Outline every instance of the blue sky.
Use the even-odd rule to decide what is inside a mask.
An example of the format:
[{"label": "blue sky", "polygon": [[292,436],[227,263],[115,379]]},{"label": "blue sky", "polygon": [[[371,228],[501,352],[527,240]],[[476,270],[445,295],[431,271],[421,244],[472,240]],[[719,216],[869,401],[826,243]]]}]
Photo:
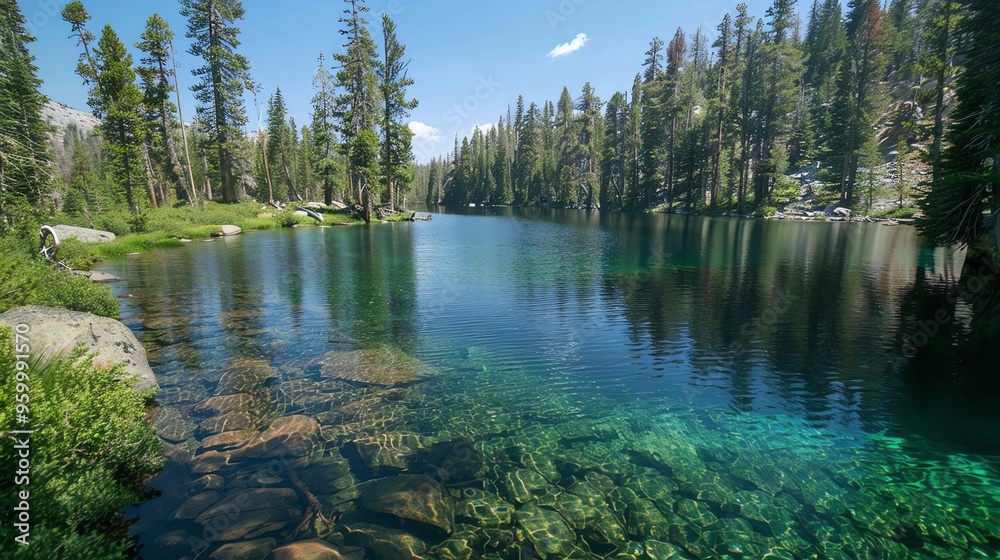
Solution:
[{"label": "blue sky", "polygon": [[[668,41],[679,26],[692,37],[698,26],[712,37],[725,12],[735,13],[737,0],[678,1],[674,0],[510,0],[494,2],[472,0],[369,0],[371,32],[381,49],[381,13],[388,12],[396,23],[398,37],[407,47],[410,77],[416,80],[409,93],[421,102],[411,115],[415,153],[419,162],[450,151],[455,135],[468,135],[478,125],[492,125],[522,94],[528,102],[556,101],[564,85],[575,98],[588,80],[605,101],[616,91],[629,89],[654,35]],[[255,97],[247,95],[248,127],[256,130],[259,108],[265,110],[268,97],[280,87],[297,125],[309,124],[312,78],[321,51],[332,64],[332,54],[343,49],[337,21],[345,4],[337,0],[243,0],[246,18],[236,25],[242,29],[240,52],[249,59],[252,75],[261,88]],[[43,81],[42,92],[55,100],[86,111],[87,89],[74,71],[80,50],[59,14],[64,3],[53,0],[18,0],[37,42],[30,46]],[[194,101],[187,88],[195,81],[190,71],[200,63],[187,53],[186,22],[179,12],[180,2],[165,0],[83,0],[92,17],[88,27],[98,36],[103,25],[110,23],[138,61],[140,52],[131,47],[139,38],[149,14],[159,13],[177,34],[175,40],[186,118],[194,116]],[[771,0],[749,0],[751,14],[762,17]]]}]

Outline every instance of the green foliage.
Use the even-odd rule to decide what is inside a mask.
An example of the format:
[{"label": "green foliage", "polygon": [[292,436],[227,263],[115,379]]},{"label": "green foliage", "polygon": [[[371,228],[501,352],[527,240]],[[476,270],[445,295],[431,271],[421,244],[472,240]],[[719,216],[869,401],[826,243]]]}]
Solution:
[{"label": "green foliage", "polygon": [[886,106],[886,89],[882,79],[888,62],[886,54],[887,40],[886,16],[877,0],[853,0],[848,4],[850,9],[846,20],[847,46],[844,62],[841,66],[837,84],[837,93],[833,104],[831,125],[826,146],[828,160],[834,163],[841,190],[841,202],[847,204],[854,203],[854,189],[857,183],[861,155],[864,145],[874,141],[874,127]]},{"label": "green foliage", "polygon": [[797,201],[801,193],[801,188],[798,181],[785,175],[779,175],[775,181],[775,186],[771,198],[772,202],[777,205],[785,205]]},{"label": "green foliage", "polygon": [[135,82],[135,72],[132,66],[132,58],[110,25],[105,25],[97,47],[93,53],[92,66],[88,67],[81,64],[78,72],[84,80],[92,85],[89,102],[96,116],[102,120],[100,127],[104,140],[103,148],[105,170],[110,172],[117,187],[122,189],[129,210],[134,213],[139,210],[135,190],[141,186],[145,178],[144,166],[141,162],[145,130],[141,112],[143,96]]},{"label": "green foliage", "polygon": [[292,227],[300,223],[300,217],[294,214],[294,209],[290,208],[286,208],[275,215],[275,219],[280,227]]},{"label": "green foliage", "polygon": [[13,0],[0,0],[0,218],[7,217],[7,209],[23,201],[32,205],[40,202],[50,181],[51,155],[41,111],[46,99],[37,91],[42,82],[37,78],[34,58],[28,51],[28,44],[34,40],[25,29],[26,22],[17,3]]},{"label": "green foliage", "polygon": [[86,278],[53,268],[51,264],[33,256],[37,251],[37,241],[8,237],[0,240],[0,313],[15,307],[32,304],[64,308],[109,317],[118,315],[118,300],[112,296],[110,289],[105,285],[92,283]]},{"label": "green foliage", "polygon": [[[30,547],[22,548],[9,537],[0,542],[0,554],[8,558],[122,558],[131,544],[125,521],[118,511],[125,505],[137,503],[144,495],[143,483],[163,465],[161,446],[145,414],[145,404],[154,392],[138,393],[132,390],[133,379],[124,377],[123,365],[95,364],[79,350],[72,358],[47,361],[34,356],[27,362],[31,426],[35,430],[30,436]],[[12,329],[3,325],[0,329],[0,370],[11,373],[0,378],[0,427],[6,433],[25,427],[15,423],[16,364]],[[6,477],[0,487],[0,508],[10,513],[18,502],[18,497],[11,477]],[[15,453],[8,453],[2,460],[5,472],[15,472]]]},{"label": "green foliage", "polygon": [[914,218],[919,209],[914,207],[903,207],[901,208],[893,208],[874,213],[872,217],[879,218],[906,219]]},{"label": "green foliage", "polygon": [[[199,82],[191,87],[198,102],[197,120],[206,140],[206,151],[211,153],[212,162],[218,170],[224,202],[236,202],[238,198],[236,179],[234,175],[236,146],[242,137],[242,130],[247,121],[243,100],[245,90],[256,91],[257,87],[250,75],[249,61],[238,52],[240,30],[232,24],[243,18],[245,12],[239,0],[182,0],[181,15],[188,18],[187,37],[194,40],[188,52],[204,61],[204,65],[193,71]],[[246,190],[240,187],[240,195]]]},{"label": "green foliage", "polygon": [[313,161],[314,173],[321,178],[323,190],[324,203],[328,204],[332,202],[337,184],[336,179],[342,167],[336,142],[335,117],[339,111],[335,89],[334,78],[326,67],[325,58],[321,53],[313,81],[313,87],[317,90],[312,100]]},{"label": "green foliage", "polygon": [[370,190],[376,191],[378,184],[378,180],[381,175],[381,170],[378,157],[379,153],[379,144],[378,137],[373,130],[362,130],[351,141],[349,158],[352,170]]},{"label": "green foliage", "polygon": [[142,81],[144,117],[147,133],[148,152],[158,181],[174,184],[176,200],[193,200],[185,170],[181,165],[174,135],[178,125],[173,116],[176,108],[170,100],[175,90],[171,80],[174,76],[171,42],[174,36],[166,21],[157,14],[153,14],[148,19],[140,41],[135,46],[145,54],[137,71]]},{"label": "green foliage", "polygon": [[290,195],[294,188],[283,171],[289,167],[290,157],[289,152],[293,143],[292,132],[287,121],[287,111],[280,88],[268,100],[267,119],[267,135],[266,139],[267,153],[270,170],[270,178],[273,189],[268,197],[270,201],[281,200],[286,201],[290,199]]},{"label": "green foliage", "polygon": [[338,105],[342,108],[343,114],[339,127],[340,132],[346,144],[350,145],[354,137],[364,130],[373,130],[378,120],[378,89],[375,69],[378,63],[378,57],[375,45],[367,28],[368,22],[364,17],[371,9],[363,4],[365,0],[343,0],[350,6],[345,8],[344,16],[338,21],[345,26],[338,32],[346,38],[347,42],[344,53],[335,54],[334,59],[341,67],[336,73],[336,84],[345,91],[338,99]]},{"label": "green foliage", "polygon": [[384,102],[381,126],[382,131],[381,162],[383,168],[390,207],[395,209],[396,189],[405,191],[412,181],[412,177],[407,173],[409,164],[413,157],[411,144],[412,134],[406,122],[412,109],[417,108],[418,100],[407,98],[407,88],[415,82],[407,76],[409,61],[405,59],[405,47],[396,37],[396,27],[386,12],[382,20],[383,31],[384,59],[378,63],[376,67],[380,94]]},{"label": "green foliage", "polygon": [[968,244],[986,230],[986,212],[1000,210],[1000,142],[996,136],[1000,126],[1000,106],[997,102],[996,86],[1000,79],[1000,25],[1000,4],[992,0],[974,0],[966,3],[971,11],[966,26],[971,39],[967,44],[965,70],[959,79],[958,104],[953,115],[948,146],[944,149],[930,189],[920,204],[926,218],[917,225],[925,235],[938,242],[948,244]]}]

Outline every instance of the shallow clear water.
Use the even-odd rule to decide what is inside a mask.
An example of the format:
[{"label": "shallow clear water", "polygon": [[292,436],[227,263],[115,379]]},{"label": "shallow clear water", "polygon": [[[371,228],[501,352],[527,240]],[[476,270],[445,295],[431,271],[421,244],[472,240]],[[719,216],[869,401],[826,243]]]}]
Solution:
[{"label": "shallow clear water", "polygon": [[[669,557],[806,558],[996,557],[1000,552],[1000,414],[995,394],[982,384],[992,367],[962,353],[967,312],[946,303],[961,255],[921,246],[909,227],[480,208],[476,215],[435,215],[433,222],[256,233],[131,257],[102,267],[121,276],[122,318],[143,340],[162,389],[159,426],[171,461],[151,485],[163,493],[132,511],[144,558],[209,557],[223,542],[273,538],[277,546],[291,539],[298,517],[229,532],[174,510],[201,493],[206,503],[241,488],[294,488],[284,469],[262,476],[267,457],[205,466],[212,434],[256,434],[282,415],[313,417],[323,429],[311,458],[290,457],[287,468],[313,474],[318,456],[333,457],[351,472],[333,486],[324,478],[314,492],[335,524],[329,542],[366,545],[368,558],[410,557],[379,548],[346,527],[368,524],[402,530],[420,539],[408,547],[426,558],[665,558]],[[410,473],[425,473],[447,485],[456,511],[454,533],[402,516],[383,515],[351,496],[332,497],[352,483]],[[470,503],[484,496],[518,513],[495,526],[470,513]],[[470,449],[469,473],[444,475],[434,449]],[[381,384],[365,377],[389,362],[421,370],[420,379]],[[242,394],[236,415],[222,423],[207,398]],[[571,532],[537,529],[537,509],[557,512]],[[564,498],[597,491],[583,519]],[[236,512],[224,524],[238,527],[246,512]],[[190,481],[214,473],[214,487]],[[939,309],[949,317],[946,326],[932,320]]]}]

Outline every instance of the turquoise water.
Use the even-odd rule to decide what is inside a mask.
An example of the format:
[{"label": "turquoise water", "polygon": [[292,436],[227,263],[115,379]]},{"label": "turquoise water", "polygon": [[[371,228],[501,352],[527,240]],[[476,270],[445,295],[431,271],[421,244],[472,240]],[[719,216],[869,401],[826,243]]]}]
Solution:
[{"label": "turquoise water", "polygon": [[[122,317],[144,343],[161,386],[158,426],[171,462],[151,484],[161,495],[132,511],[143,558],[207,558],[246,543],[263,550],[319,534],[335,546],[361,546],[367,558],[821,558],[997,557],[1000,552],[1000,414],[994,387],[983,385],[991,366],[962,352],[968,312],[946,302],[962,255],[920,246],[911,227],[479,208],[477,215],[439,214],[431,222],[255,233],[132,257],[103,268],[121,276]],[[320,428],[307,434],[309,449],[267,457],[240,455],[241,444],[283,417],[310,417]],[[220,522],[203,513],[228,494],[265,489],[289,511],[245,506]],[[370,480],[390,478],[403,484],[403,498],[385,512]],[[319,500],[330,526],[308,523],[295,533],[309,505],[296,478]],[[435,482],[406,487],[419,473]],[[948,324],[932,320],[941,309]]]}]

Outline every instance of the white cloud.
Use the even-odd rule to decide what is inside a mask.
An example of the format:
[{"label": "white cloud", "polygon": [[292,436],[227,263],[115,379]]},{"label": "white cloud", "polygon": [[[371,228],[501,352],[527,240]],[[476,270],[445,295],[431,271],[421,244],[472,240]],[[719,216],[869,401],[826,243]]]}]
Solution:
[{"label": "white cloud", "polygon": [[579,33],[573,40],[567,43],[560,44],[547,54],[546,56],[554,59],[558,57],[564,56],[579,50],[589,41],[589,37],[584,33]]},{"label": "white cloud", "polygon": [[425,140],[431,142],[435,142],[445,139],[440,129],[434,127],[418,121],[413,121],[407,124],[413,134],[415,139]]}]

